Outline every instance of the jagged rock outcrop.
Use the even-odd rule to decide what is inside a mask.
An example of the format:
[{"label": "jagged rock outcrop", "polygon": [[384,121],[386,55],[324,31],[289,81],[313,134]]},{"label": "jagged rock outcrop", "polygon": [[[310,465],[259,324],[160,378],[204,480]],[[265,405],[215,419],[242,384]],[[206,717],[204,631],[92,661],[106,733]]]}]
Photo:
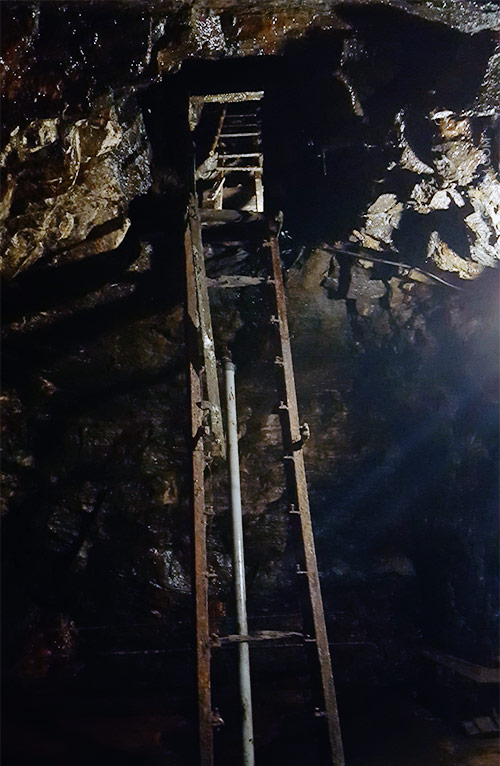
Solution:
[{"label": "jagged rock outcrop", "polygon": [[52,265],[115,249],[122,241],[130,225],[127,215],[129,202],[138,195],[145,193],[151,184],[150,151],[142,117],[133,98],[112,93],[97,100],[87,118],[75,119],[59,117],[36,120],[13,129],[1,158],[1,165],[6,177],[1,216],[4,247],[2,258],[2,272],[5,278],[12,278],[32,265],[44,255]]},{"label": "jagged rock outcrop", "polygon": [[[427,118],[434,127],[433,141],[427,152],[431,159],[428,164],[419,158],[406,137],[404,112],[399,112],[396,117],[398,143],[401,153],[398,161],[390,164],[383,182],[386,188],[401,187],[402,172],[411,173],[418,178],[413,186],[407,182],[408,197],[401,199],[393,192],[384,192],[368,207],[362,227],[352,233],[351,240],[374,251],[391,250],[393,256],[404,258],[405,239],[400,239],[400,248],[395,247],[393,238],[406,213],[432,217],[431,229],[421,247],[413,252],[413,262],[432,263],[442,271],[455,272],[463,279],[473,279],[480,274],[485,266],[496,267],[500,258],[500,180],[491,163],[491,152],[483,147],[492,145],[485,125],[479,137],[474,138],[471,120],[467,115],[457,115],[449,110],[435,110]],[[448,240],[450,227],[463,228],[462,249],[459,254]],[[421,226],[416,218],[412,223],[413,228]]]}]

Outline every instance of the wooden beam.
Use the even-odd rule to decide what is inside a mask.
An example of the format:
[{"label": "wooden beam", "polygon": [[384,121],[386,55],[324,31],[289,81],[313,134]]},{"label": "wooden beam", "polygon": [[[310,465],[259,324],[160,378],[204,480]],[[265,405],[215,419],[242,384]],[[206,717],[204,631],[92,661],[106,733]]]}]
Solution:
[{"label": "wooden beam", "polygon": [[205,262],[201,234],[201,226],[196,205],[195,195],[191,194],[188,214],[188,222],[190,233],[190,246],[192,254],[197,302],[205,368],[205,373],[210,411],[210,425],[214,440],[212,447],[212,453],[218,456],[225,457],[225,439],[222,418],[215,350],[205,269]]},{"label": "wooden beam", "polygon": [[197,103],[236,103],[250,101],[258,101],[263,99],[264,95],[264,91],[244,91],[242,92],[234,92],[214,94],[195,95],[190,97],[190,101]]},{"label": "wooden beam", "polygon": [[200,752],[200,766],[213,766],[213,739],[210,666],[211,662],[208,605],[208,591],[206,534],[205,491],[204,482],[205,460],[202,434],[204,425],[201,405],[203,397],[201,374],[197,338],[200,331],[200,322],[196,294],[191,229],[188,224],[185,233],[186,270],[186,342],[188,354],[191,423],[192,485],[193,537],[193,589],[195,613],[195,631],[197,674],[199,746]]},{"label": "wooden beam", "polygon": [[480,684],[500,684],[500,668],[491,668],[482,666],[468,662],[462,659],[433,650],[423,650],[422,655],[428,659],[455,672],[460,675]]}]

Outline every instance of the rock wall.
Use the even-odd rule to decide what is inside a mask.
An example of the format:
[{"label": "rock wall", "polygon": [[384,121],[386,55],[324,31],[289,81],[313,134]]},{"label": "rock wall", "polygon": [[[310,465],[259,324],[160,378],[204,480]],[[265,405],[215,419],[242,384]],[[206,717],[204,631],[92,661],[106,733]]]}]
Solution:
[{"label": "rock wall", "polygon": [[[499,448],[495,418],[497,373],[493,350],[498,340],[497,281],[483,278],[462,294],[443,285],[424,285],[409,278],[393,276],[367,262],[359,264],[317,249],[300,270],[289,272],[288,292],[293,314],[294,351],[302,416],[310,425],[311,437],[306,446],[306,459],[317,528],[317,544],[327,606],[338,613],[336,629],[344,640],[374,640],[386,659],[391,654],[392,672],[409,672],[408,660],[421,644],[438,645],[460,655],[491,657],[496,629],[491,600],[497,578],[493,541],[496,527],[496,494],[490,468]],[[341,269],[348,270],[348,288],[344,296],[332,289],[331,273],[338,275]]]},{"label": "rock wall", "polygon": [[[148,643],[136,626],[146,624],[153,635],[188,641],[191,556],[182,316],[185,95],[199,75],[201,82],[204,59],[241,58],[241,75],[269,78],[268,200],[286,211],[282,237],[300,405],[311,430],[306,457],[325,598],[334,641],[376,644],[376,655],[341,657],[341,677],[350,682],[367,673],[378,681],[411,677],[415,653],[423,643],[487,663],[494,648],[497,568],[494,550],[498,448],[496,417],[497,282],[498,188],[492,132],[495,117],[494,42],[486,30],[496,22],[489,4],[451,10],[440,3],[388,3],[406,12],[358,8],[332,10],[324,4],[221,4],[208,8],[198,3],[158,4],[10,4],[4,62],[2,226],[4,238],[4,558],[10,673],[24,679],[63,677],[82,669],[74,658],[97,651],[85,628],[112,627],[112,648]],[[258,612],[294,605],[293,556],[288,545],[268,328],[261,322],[261,296],[252,292],[239,304],[226,292],[213,303],[217,342],[232,345],[237,360],[243,490],[246,519],[249,603]],[[214,463],[209,477],[215,512],[211,530],[214,603],[231,612],[230,546],[225,468]],[[470,63],[464,97],[453,73],[459,60]],[[246,253],[231,253],[227,265],[244,268]],[[405,50],[413,34],[428,56]]]},{"label": "rock wall", "polygon": [[128,205],[135,197],[146,192],[151,184],[151,154],[142,116],[133,97],[111,93],[96,100],[87,117],[76,119],[62,116],[35,120],[14,128],[0,160],[6,176],[2,208],[2,238],[6,245],[2,261],[4,278],[13,278],[43,257],[53,266],[115,249],[123,240],[129,228]]}]

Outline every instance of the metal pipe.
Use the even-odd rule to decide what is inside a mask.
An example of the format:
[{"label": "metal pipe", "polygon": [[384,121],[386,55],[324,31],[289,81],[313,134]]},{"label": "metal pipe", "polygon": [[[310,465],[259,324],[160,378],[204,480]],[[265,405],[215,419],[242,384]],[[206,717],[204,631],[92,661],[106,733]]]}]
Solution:
[{"label": "metal pipe", "polygon": [[[233,571],[235,588],[237,621],[238,633],[243,636],[248,635],[243,538],[243,532],[238,444],[236,402],[235,393],[235,365],[230,361],[225,361],[225,374],[227,405],[227,436],[230,488],[230,495],[233,529]],[[243,766],[254,766],[254,748],[249,654],[249,642],[242,642],[238,644],[239,654],[239,670],[240,692],[242,711],[242,736]]]}]

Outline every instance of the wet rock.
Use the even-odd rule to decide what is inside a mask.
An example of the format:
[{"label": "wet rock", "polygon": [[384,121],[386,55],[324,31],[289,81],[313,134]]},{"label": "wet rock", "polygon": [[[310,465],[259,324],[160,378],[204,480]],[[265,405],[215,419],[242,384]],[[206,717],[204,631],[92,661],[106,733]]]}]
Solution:
[{"label": "wet rock", "polygon": [[364,246],[376,250],[383,250],[384,246],[393,246],[392,233],[398,226],[404,206],[397,199],[396,195],[391,193],[381,195],[369,207],[365,216],[365,224],[360,231],[354,230],[353,237],[360,241]]},{"label": "wet rock", "polygon": [[427,258],[433,261],[438,267],[444,271],[455,272],[463,279],[473,279],[480,275],[484,268],[478,263],[464,259],[452,250],[440,237],[438,231],[433,231],[430,236],[428,248]]},{"label": "wet rock", "polygon": [[74,623],[67,615],[59,614],[54,617],[40,619],[33,627],[19,667],[19,674],[25,682],[33,683],[40,682],[50,674],[64,677],[71,662],[76,648],[76,640],[78,633]]},{"label": "wet rock", "polygon": [[[429,20],[444,23],[465,33],[474,34],[487,29],[495,29],[500,22],[500,14],[494,4],[484,3],[477,0],[466,0],[460,4],[441,2],[437,0],[422,0],[424,1],[410,4],[404,3],[403,7],[408,11]],[[400,7],[398,0],[392,0],[394,5]]]},{"label": "wet rock", "polygon": [[406,136],[405,129],[404,110],[401,110],[396,116],[395,121],[398,134],[398,142],[399,146],[402,151],[399,163],[402,168],[418,174],[432,174],[434,169],[421,160],[420,160],[410,144]]},{"label": "wet rock", "polygon": [[201,54],[206,53],[210,54],[216,52],[222,53],[226,51],[226,42],[222,28],[221,17],[211,10],[207,10],[203,11],[195,6],[192,11],[191,22],[193,33],[193,43],[195,47]]},{"label": "wet rock", "polygon": [[500,45],[497,48],[490,58],[488,64],[475,104],[475,113],[482,116],[492,116],[497,118],[500,111],[500,92],[499,88],[500,72]]},{"label": "wet rock", "polygon": [[386,291],[386,285],[380,280],[372,279],[368,269],[355,266],[351,270],[351,278],[349,287],[346,298],[355,300],[357,312],[362,316],[367,316],[371,315],[379,304],[379,299],[385,295]]},{"label": "wet rock", "polygon": [[435,161],[435,165],[437,173],[446,185],[468,186],[474,182],[477,170],[480,165],[484,165],[487,161],[483,151],[473,143],[470,121],[466,118],[459,118],[449,110],[445,110],[431,113],[430,117],[437,125],[444,142],[437,142],[432,151],[439,155]]},{"label": "wet rock", "polygon": [[479,184],[468,189],[468,197],[475,211],[465,217],[465,223],[474,236],[471,236],[471,255],[474,260],[485,266],[496,266],[500,257],[498,245],[500,238],[500,183],[492,168],[488,169]]},{"label": "wet rock", "polygon": [[[72,51],[68,65],[76,91],[67,110],[62,108],[72,92],[67,80],[44,68],[44,46],[37,50],[40,65],[25,89],[44,87],[34,113],[17,105],[13,113],[32,115],[8,129],[2,214],[10,250],[5,273],[20,275],[16,321],[8,326],[15,392],[10,391],[6,505],[12,538],[10,577],[19,614],[30,610],[32,603],[73,604],[80,621],[132,623],[154,617],[173,630],[177,609],[185,620],[191,583],[189,491],[185,435],[186,415],[180,267],[163,256],[183,248],[166,237],[161,220],[132,254],[123,246],[103,260],[87,258],[117,247],[127,235],[129,201],[150,186],[149,149],[137,104],[114,91],[106,97],[97,95],[122,76],[129,89],[153,81],[159,70],[174,73],[185,59],[282,53],[294,38],[321,40],[326,29],[347,28],[331,11],[331,4],[236,4],[228,0],[215,11],[200,3],[176,4],[175,10],[128,6],[126,32],[119,12],[109,32],[88,28],[81,55]],[[323,247],[310,246],[288,274],[287,292],[300,409],[312,432],[304,450],[327,609],[347,613],[335,626],[335,640],[379,640],[395,656],[404,656],[405,629],[421,640],[412,620],[424,625],[427,639],[488,644],[494,603],[483,594],[490,573],[489,535],[493,524],[485,507],[495,453],[493,392],[491,309],[482,278],[466,286],[467,294],[416,282],[417,274],[347,257],[342,263]],[[356,67],[366,76],[373,54],[360,38],[343,46],[341,90],[354,123],[365,126],[370,155],[356,181],[371,198],[355,205],[357,241],[376,251],[394,248],[408,212],[432,228],[431,260],[426,264],[428,236],[415,262],[470,278],[493,261],[498,222],[497,182],[485,147],[486,133],[472,115],[440,108],[441,118],[427,121],[431,99],[402,114],[392,67],[371,67],[395,102],[380,101],[374,83],[361,87]],[[244,362],[238,372],[239,424],[249,589],[256,604],[285,601],[293,590],[285,553],[288,532],[277,403],[262,404],[263,394],[273,390],[271,341],[258,322],[259,308],[236,309],[230,290],[214,300],[216,342],[235,346]],[[212,463],[206,475],[215,514],[210,521],[214,591],[225,600],[232,589],[226,467]],[[414,3],[404,10],[471,25],[484,23],[488,8],[465,18],[458,4]],[[26,296],[24,278],[38,260],[42,284],[48,283],[43,255],[61,274],[58,291]],[[470,235],[472,260],[450,242],[441,227],[456,212]],[[392,581],[413,581],[416,571],[430,614],[421,619],[416,597]],[[431,143],[414,141],[417,121],[437,126]],[[386,105],[388,125],[368,123],[372,103]],[[465,553],[458,542],[444,565],[441,556],[455,530],[468,541]],[[332,185],[318,190],[325,218],[336,218],[330,207]],[[40,34],[34,13],[23,34],[29,49]],[[463,617],[473,601],[478,601],[467,638],[463,639]],[[456,594],[446,622],[440,618],[447,590]],[[248,267],[246,252],[229,258],[231,269]],[[442,593],[425,576],[430,570],[447,581]],[[388,138],[383,150],[371,142],[372,128]],[[407,604],[411,616],[390,611],[395,601]],[[327,80],[340,79],[332,52]],[[20,86],[12,76],[8,93],[21,100]],[[355,222],[341,214],[347,237]],[[393,157],[393,175],[378,175]],[[26,71],[22,42],[18,71]],[[404,97],[408,99],[408,67],[404,77]],[[406,249],[389,257],[404,260]],[[179,190],[178,181],[160,187]]]},{"label": "wet rock", "polygon": [[279,416],[276,414],[270,414],[262,428],[262,443],[272,445],[280,445],[282,440],[281,425],[280,427]]},{"label": "wet rock", "polygon": [[150,151],[142,118],[133,99],[111,94],[97,102],[89,118],[73,121],[61,118],[36,121],[24,127],[15,128],[2,155],[2,165],[7,170],[9,181],[4,199],[3,228],[5,247],[2,262],[3,274],[8,278],[15,276],[43,256],[53,257],[54,262],[76,259],[116,248],[122,241],[130,224],[127,215],[128,204],[136,196],[146,191],[151,184]]},{"label": "wet rock", "polygon": [[153,252],[152,244],[145,242],[141,242],[140,247],[140,254],[139,256],[128,269],[130,272],[134,272],[143,273],[149,271],[151,267],[151,260]]},{"label": "wet rock", "polygon": [[[393,162],[388,168],[389,173],[402,181],[401,171],[413,173],[421,177],[409,193],[400,199],[393,193],[381,194],[366,210],[364,227],[352,231],[351,240],[360,242],[364,247],[379,251],[388,247],[394,250],[394,232],[409,211],[421,215],[432,215],[436,227],[414,252],[413,258],[432,261],[440,270],[458,273],[461,278],[472,279],[480,275],[484,266],[495,266],[500,256],[499,246],[499,210],[500,188],[497,174],[491,165],[491,152],[484,124],[478,138],[474,133],[474,126],[468,114],[458,114],[448,109],[430,112],[429,120],[435,128],[429,153],[433,157],[432,166],[421,161],[407,139],[404,111],[399,111],[395,118],[399,147],[402,151],[398,163]],[[462,232],[453,245],[448,242],[450,229],[456,230],[458,220],[462,220]],[[474,213],[469,213],[471,204],[474,209]],[[397,242],[408,243],[399,237]],[[419,226],[415,219],[412,226]]]},{"label": "wet rock", "polygon": [[163,71],[176,71],[184,59],[189,57],[218,58],[223,55],[236,56],[269,55],[280,53],[288,41],[301,37],[308,31],[316,29],[347,29],[347,25],[329,8],[320,0],[309,2],[307,8],[298,6],[288,8],[273,4],[242,4],[228,1],[218,10],[207,8],[206,4],[196,2],[184,8],[179,17],[182,42],[181,46],[175,44],[179,37],[179,28],[175,32],[175,37],[157,51],[158,70]]},{"label": "wet rock", "polygon": [[464,199],[455,187],[449,187],[445,189],[438,189],[436,183],[425,180],[415,185],[410,196],[409,203],[419,214],[427,214],[434,210],[445,210],[449,208],[451,204],[455,204],[459,207],[463,207],[466,204]]},{"label": "wet rock", "polygon": [[415,311],[415,302],[413,294],[416,285],[411,283],[405,283],[393,276],[389,281],[389,290],[388,295],[390,311],[404,324],[411,319]]},{"label": "wet rock", "polygon": [[393,574],[405,577],[414,577],[416,573],[414,566],[410,559],[403,555],[392,554],[394,555],[381,558],[374,566],[374,572],[378,574]]}]

